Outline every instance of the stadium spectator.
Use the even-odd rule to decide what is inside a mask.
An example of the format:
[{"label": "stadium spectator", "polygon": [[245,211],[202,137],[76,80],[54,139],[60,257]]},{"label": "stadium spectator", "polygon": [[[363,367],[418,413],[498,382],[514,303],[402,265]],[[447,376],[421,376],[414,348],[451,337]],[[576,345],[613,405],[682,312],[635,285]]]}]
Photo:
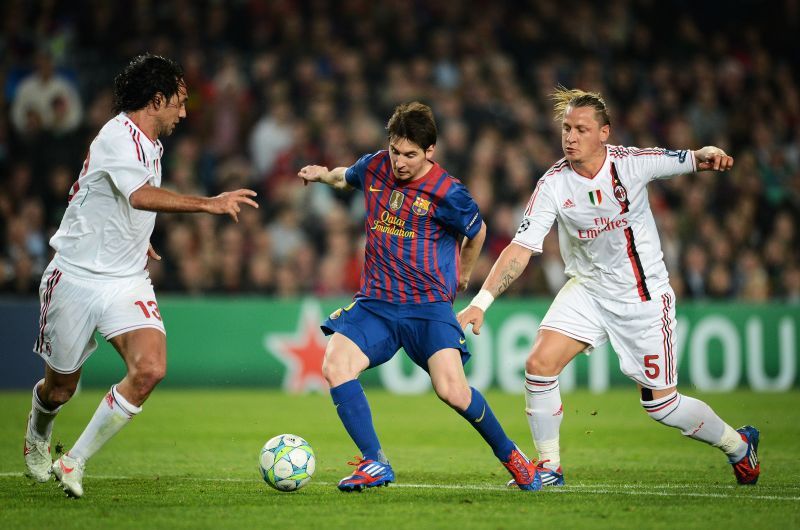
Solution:
[{"label": "stadium spectator", "polygon": [[[67,195],[58,195],[68,170],[68,189],[95,133],[112,116],[109,80],[130,50],[171,49],[183,59],[189,91],[187,123],[167,143],[164,185],[177,191],[213,195],[222,189],[231,172],[219,170],[232,160],[251,168],[239,176],[259,191],[259,223],[268,227],[298,192],[295,169],[312,162],[333,166],[348,164],[358,153],[380,148],[382,118],[398,101],[416,97],[429,103],[442,127],[436,160],[466,182],[486,217],[491,236],[483,253],[496,258],[492,238],[512,237],[493,228],[506,222],[509,207],[518,217],[525,205],[512,190],[539,177],[559,152],[546,104],[548,91],[559,82],[606,93],[616,118],[613,143],[639,146],[692,144],[703,139],[737,154],[737,165],[725,180],[691,177],[650,186],[653,213],[662,232],[666,262],[674,284],[684,284],[687,297],[705,297],[711,266],[727,267],[735,285],[725,301],[743,297],[735,259],[719,259],[726,246],[707,239],[713,224],[715,237],[737,251],[748,248],[762,257],[768,298],[781,300],[783,272],[800,264],[800,249],[796,237],[781,250],[771,232],[782,214],[796,226],[800,220],[800,57],[776,38],[796,26],[794,2],[779,2],[766,11],[754,0],[714,11],[715,2],[698,4],[698,13],[712,16],[721,29],[705,40],[697,22],[686,16],[676,19],[677,32],[667,32],[651,22],[662,16],[661,6],[640,0],[594,4],[578,0],[491,4],[474,13],[465,2],[442,9],[436,3],[416,6],[420,18],[409,28],[396,28],[389,22],[409,12],[403,2],[390,3],[377,10],[364,10],[359,1],[332,8],[332,2],[227,2],[196,6],[183,1],[164,0],[156,11],[81,0],[67,4],[36,1],[3,3],[0,10],[7,22],[0,44],[6,53],[0,63],[8,91],[0,106],[0,176],[5,188],[18,186],[20,166],[30,171],[23,199],[37,194],[45,204],[46,237],[56,230]],[[71,114],[70,98],[47,100],[48,108],[25,115],[34,130],[24,131],[12,124],[13,89],[38,63],[32,49],[53,49],[56,63],[69,71],[68,82],[88,109],[79,124],[66,133],[53,134],[41,112]],[[188,221],[205,250],[183,282],[177,268],[165,263],[156,281],[162,290],[198,293],[222,291],[210,254],[218,244],[223,223]],[[302,199],[297,228],[319,253],[314,275],[328,253],[323,244],[328,227],[315,223],[334,204],[344,206],[356,226],[362,224],[363,208],[351,197],[318,187]],[[290,121],[270,138],[284,140],[261,150],[251,145],[279,104]],[[705,254],[701,268],[682,280],[677,253],[697,244]],[[555,294],[559,281],[545,285],[535,275],[515,283],[514,295]],[[563,7],[600,31],[604,38],[581,36],[558,13]],[[163,215],[153,239],[162,245],[179,215]],[[0,208],[0,229],[19,215],[20,199]],[[178,38],[167,44],[154,29],[161,22],[174,25]],[[770,27],[770,32],[740,31],[746,15],[749,28]],[[13,269],[14,259],[3,244],[0,256]],[[271,268],[277,272],[281,253],[273,254]],[[300,294],[312,292],[313,286],[300,287]]]}]

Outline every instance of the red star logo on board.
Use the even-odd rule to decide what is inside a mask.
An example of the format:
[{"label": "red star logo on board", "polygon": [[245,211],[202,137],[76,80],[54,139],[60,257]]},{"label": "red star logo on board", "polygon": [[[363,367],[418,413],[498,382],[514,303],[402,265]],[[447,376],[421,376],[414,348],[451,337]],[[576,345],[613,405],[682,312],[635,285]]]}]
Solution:
[{"label": "red star logo on board", "polygon": [[297,322],[297,330],[293,333],[267,333],[264,339],[265,348],[285,365],[287,370],[282,385],[285,390],[292,393],[302,393],[314,390],[325,391],[329,388],[322,373],[322,363],[327,343],[327,339],[320,329],[320,323],[325,320],[318,302],[307,300],[303,302]]}]

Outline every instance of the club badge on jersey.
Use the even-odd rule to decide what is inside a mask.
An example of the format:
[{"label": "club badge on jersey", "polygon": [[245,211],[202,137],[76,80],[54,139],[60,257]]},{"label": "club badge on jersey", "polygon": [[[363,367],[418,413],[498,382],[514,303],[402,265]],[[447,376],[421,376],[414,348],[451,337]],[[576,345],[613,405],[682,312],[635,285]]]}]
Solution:
[{"label": "club badge on jersey", "polygon": [[425,216],[428,212],[430,204],[430,200],[427,200],[418,195],[412,205],[412,212],[416,215],[421,216]]}]

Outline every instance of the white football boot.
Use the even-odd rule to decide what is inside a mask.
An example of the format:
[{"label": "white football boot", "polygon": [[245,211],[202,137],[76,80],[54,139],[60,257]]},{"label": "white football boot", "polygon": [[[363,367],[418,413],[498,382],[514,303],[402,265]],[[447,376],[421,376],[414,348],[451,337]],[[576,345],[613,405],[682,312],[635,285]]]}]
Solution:
[{"label": "white football boot", "polygon": [[24,446],[24,456],[26,467],[25,475],[34,480],[42,483],[46,482],[50,479],[51,473],[52,459],[50,451],[50,439],[39,441],[31,438],[26,431]]},{"label": "white football boot", "polygon": [[73,458],[68,454],[64,454],[52,464],[52,472],[62,488],[69,497],[80,498],[83,494],[82,480],[85,466],[84,460],[80,458]]}]

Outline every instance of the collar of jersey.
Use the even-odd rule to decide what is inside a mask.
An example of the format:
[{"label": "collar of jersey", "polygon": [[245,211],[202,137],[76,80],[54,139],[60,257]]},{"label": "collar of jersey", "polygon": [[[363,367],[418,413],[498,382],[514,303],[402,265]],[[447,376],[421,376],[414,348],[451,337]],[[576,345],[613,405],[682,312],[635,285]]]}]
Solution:
[{"label": "collar of jersey", "polygon": [[129,123],[135,130],[139,131],[144,138],[146,138],[152,148],[157,149],[159,148],[159,140],[154,141],[147,136],[147,134],[138,127],[130,118],[125,112],[121,112],[118,116]]},{"label": "collar of jersey", "polygon": [[602,172],[606,165],[609,160],[608,145],[605,146],[605,153],[604,160],[602,164],[596,173],[591,177],[586,177],[580,174],[573,168],[571,163],[568,162],[570,168],[576,175],[582,179],[587,182],[591,182]]}]

